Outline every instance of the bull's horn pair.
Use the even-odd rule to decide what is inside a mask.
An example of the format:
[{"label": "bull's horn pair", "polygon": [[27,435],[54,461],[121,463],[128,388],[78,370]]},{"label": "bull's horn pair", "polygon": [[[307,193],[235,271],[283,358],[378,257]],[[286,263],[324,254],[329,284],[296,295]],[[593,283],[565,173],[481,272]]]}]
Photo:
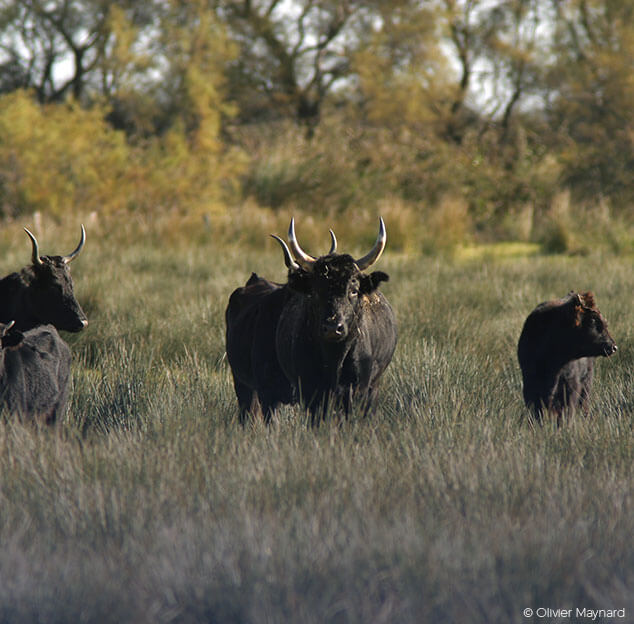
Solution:
[{"label": "bull's horn pair", "polygon": [[[294,270],[298,270],[301,266],[294,260],[290,251],[284,240],[277,236],[271,233],[271,237],[278,241],[283,249],[284,257],[285,264],[287,268]],[[337,240],[335,235],[332,229],[330,229],[331,242],[331,246],[328,254],[332,254],[336,252],[337,246]],[[311,257],[314,262],[317,259]]]},{"label": "bull's horn pair", "polygon": [[[38,242],[34,235],[26,228],[23,228],[31,240],[32,244],[32,263],[35,265],[42,265],[43,263],[40,256]],[[81,236],[80,241],[76,249],[68,255],[61,257],[66,265],[77,257],[81,251],[85,243],[86,237],[85,229],[82,223],[81,228]]]},{"label": "bull's horn pair", "polygon": [[[375,244],[369,253],[354,261],[357,267],[362,271],[368,268],[377,261],[383,252],[387,239],[384,221],[381,217],[379,231]],[[290,223],[288,235],[289,244],[292,252],[297,262],[304,269],[310,271],[317,258],[315,258],[305,253],[300,247],[295,234],[294,218],[292,218]],[[336,250],[336,239],[331,229],[330,231],[333,244],[330,254]]]}]

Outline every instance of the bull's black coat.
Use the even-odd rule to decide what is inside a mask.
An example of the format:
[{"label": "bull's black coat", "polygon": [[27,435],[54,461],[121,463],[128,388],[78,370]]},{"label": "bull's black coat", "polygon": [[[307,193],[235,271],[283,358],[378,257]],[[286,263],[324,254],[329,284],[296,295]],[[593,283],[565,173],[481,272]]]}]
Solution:
[{"label": "bull's black coat", "polygon": [[0,322],[7,323],[15,321],[14,329],[24,331],[45,324],[53,324],[57,329],[75,332],[79,331],[87,325],[86,316],[75,298],[69,264],[70,260],[78,254],[82,244],[71,256],[40,256],[34,241],[34,255],[39,258],[39,262],[34,261],[19,272],[12,273],[0,280]]},{"label": "bull's black coat", "polygon": [[259,277],[254,272],[245,286],[237,289],[231,294],[225,314],[226,324],[226,347],[227,357],[231,368],[240,410],[240,419],[242,423],[249,412],[260,413],[268,423],[272,412],[280,403],[290,403],[293,399],[293,390],[278,362],[275,343],[277,325],[281,312],[291,293],[287,285],[278,284]]},{"label": "bull's black coat", "polygon": [[280,365],[296,392],[315,417],[326,410],[330,404],[342,407],[347,414],[355,403],[369,413],[377,394],[379,380],[392,358],[397,342],[396,321],[391,307],[382,293],[378,289],[380,283],[389,277],[381,271],[365,274],[359,271],[351,255],[333,255],[318,258],[311,272],[302,271],[289,274],[289,287],[294,293],[283,309],[277,326],[276,347]]},{"label": "bull's black coat", "polygon": [[370,412],[377,394],[378,382],[394,354],[397,338],[396,321],[390,305],[378,289],[380,283],[389,279],[384,272],[363,273],[380,257],[386,241],[385,226],[381,219],[378,239],[370,253],[357,260],[346,254],[336,254],[336,240],[331,230],[332,248],[327,255],[316,259],[304,253],[295,239],[293,220],[289,229],[289,238],[297,263],[282,239],[275,237],[282,246],[289,271],[287,284],[276,284],[253,274],[245,286],[232,292],[226,311],[227,358],[231,367],[242,422],[248,412],[262,412],[267,423],[274,408],[281,403],[301,402],[309,408],[314,421],[325,414],[328,407],[341,408],[347,415],[355,404],[366,413]]},{"label": "bull's black coat", "polygon": [[545,412],[556,415],[558,424],[565,410],[585,409],[592,382],[595,356],[611,356],[618,348],[607,330],[607,323],[596,306],[592,292],[581,293],[571,292],[564,298],[543,303],[537,306],[525,321],[518,344],[518,356],[523,378],[523,393],[526,404],[539,421]]},{"label": "bull's black coat", "polygon": [[45,325],[23,332],[12,329],[2,336],[2,349],[0,353],[0,401],[10,416],[14,416],[41,424],[53,424],[64,412],[68,397],[70,383],[71,361],[70,350],[52,325]]}]

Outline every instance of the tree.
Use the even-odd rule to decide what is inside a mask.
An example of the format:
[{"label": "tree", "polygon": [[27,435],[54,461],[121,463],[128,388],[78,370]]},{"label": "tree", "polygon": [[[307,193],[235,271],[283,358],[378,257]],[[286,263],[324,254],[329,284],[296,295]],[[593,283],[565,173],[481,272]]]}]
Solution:
[{"label": "tree", "polygon": [[634,99],[634,5],[616,0],[569,0],[563,3],[552,0],[556,18],[555,44],[556,60],[549,73],[550,97],[548,111],[552,129],[557,135],[557,148],[564,167],[563,183],[571,187],[577,199],[597,201],[603,198],[611,198],[616,205],[629,206],[634,199],[634,190],[631,183],[634,166],[634,119],[632,115],[632,103]]},{"label": "tree", "polygon": [[219,17],[224,20],[234,41],[239,45],[240,51],[230,73],[231,97],[239,104],[242,118],[246,120],[264,116],[291,116],[310,131],[319,121],[323,103],[336,87],[351,75],[350,57],[356,43],[358,31],[365,25],[371,3],[361,3],[350,0],[296,0],[290,3],[279,0],[258,1],[246,0],[220,0],[214,5]]},{"label": "tree", "polygon": [[107,36],[106,25],[109,3],[97,0],[78,2],[67,0],[55,2],[32,0],[14,0],[4,3],[0,11],[0,25],[3,31],[1,49],[4,65],[17,78],[16,82],[3,85],[5,91],[17,87],[34,88],[40,102],[61,100],[70,92],[77,101],[82,97],[88,78],[99,60],[100,54],[105,47],[104,40]]}]

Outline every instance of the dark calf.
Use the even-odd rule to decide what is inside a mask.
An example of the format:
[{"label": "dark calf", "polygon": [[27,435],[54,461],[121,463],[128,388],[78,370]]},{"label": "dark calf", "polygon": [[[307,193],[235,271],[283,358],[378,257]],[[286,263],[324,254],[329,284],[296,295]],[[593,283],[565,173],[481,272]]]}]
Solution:
[{"label": "dark calf", "polygon": [[0,281],[0,322],[15,321],[14,329],[24,331],[45,324],[53,324],[57,329],[73,332],[81,331],[87,324],[86,316],[75,298],[69,263],[78,256],[85,243],[85,231],[82,225],[79,245],[71,254],[64,256],[40,256],[37,241],[31,232],[25,230],[32,243],[32,263],[19,272],[10,274]]},{"label": "dark calf", "polygon": [[70,350],[52,325],[39,326],[24,333],[14,329],[11,323],[0,327],[1,342],[0,361],[0,400],[10,416],[16,416],[21,419],[39,424],[53,424],[63,415],[68,397],[70,380],[71,360]]},{"label": "dark calf", "polygon": [[608,331],[607,324],[597,307],[592,292],[581,293],[571,292],[564,298],[543,303],[536,307],[526,320],[518,344],[518,358],[522,372],[524,400],[539,422],[545,413],[556,415],[559,425],[564,411],[573,411],[578,408],[585,410],[592,382],[595,356],[611,356],[618,348]]}]

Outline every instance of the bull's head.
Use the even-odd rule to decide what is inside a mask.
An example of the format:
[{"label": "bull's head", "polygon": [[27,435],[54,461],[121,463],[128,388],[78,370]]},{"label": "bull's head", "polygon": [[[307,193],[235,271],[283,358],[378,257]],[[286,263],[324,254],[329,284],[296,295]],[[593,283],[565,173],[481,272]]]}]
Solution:
[{"label": "bull's head", "polygon": [[64,256],[40,256],[38,243],[34,235],[25,227],[25,231],[31,240],[32,246],[32,264],[29,270],[30,280],[28,292],[28,302],[29,314],[41,324],[50,323],[60,329],[73,332],[81,331],[88,323],[86,316],[75,298],[69,264],[79,255],[85,243],[85,230],[82,224],[80,242],[74,251]]},{"label": "bull's head", "polygon": [[377,261],[386,246],[386,232],[384,222],[380,220],[379,234],[373,247],[369,253],[357,259],[347,254],[336,254],[336,239],[331,229],[332,247],[327,255],[316,258],[303,251],[297,241],[293,218],[290,224],[288,235],[290,250],[280,238],[275,237],[283,248],[286,264],[289,269],[289,288],[309,296],[312,302],[311,308],[319,329],[321,338],[329,342],[337,342],[345,340],[356,324],[356,319],[363,305],[368,302],[382,281],[387,281],[390,277],[383,272],[377,271],[367,274],[362,272]]}]

